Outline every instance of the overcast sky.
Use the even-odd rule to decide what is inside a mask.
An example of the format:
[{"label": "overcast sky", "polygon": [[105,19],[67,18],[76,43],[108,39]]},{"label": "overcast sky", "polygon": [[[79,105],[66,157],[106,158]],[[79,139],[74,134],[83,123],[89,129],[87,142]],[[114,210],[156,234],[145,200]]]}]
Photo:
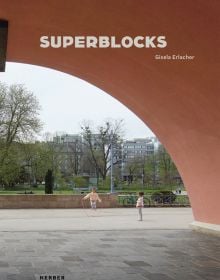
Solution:
[{"label": "overcast sky", "polygon": [[124,128],[125,138],[129,139],[141,137],[153,136],[153,133],[138,117],[122,104],[108,94],[96,87],[82,80],[70,75],[50,69],[31,65],[15,63],[7,63],[5,73],[0,73],[0,81],[9,84],[16,83],[25,84],[28,90],[32,91],[38,99],[42,109],[41,112],[40,117],[44,124],[43,132],[49,132],[53,133],[62,131],[75,134],[80,132],[80,123],[86,120],[91,120],[95,126],[102,123],[107,119],[123,119],[125,124]]}]

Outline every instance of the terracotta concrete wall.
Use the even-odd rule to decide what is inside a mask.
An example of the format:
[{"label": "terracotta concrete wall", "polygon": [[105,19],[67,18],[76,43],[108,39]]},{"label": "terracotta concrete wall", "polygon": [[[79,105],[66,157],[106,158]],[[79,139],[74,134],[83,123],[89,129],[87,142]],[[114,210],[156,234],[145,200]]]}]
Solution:
[{"label": "terracotta concrete wall", "polygon": [[[168,150],[177,165],[183,179],[189,195],[195,219],[202,222],[220,224],[220,171],[220,90],[219,77],[220,61],[219,42],[220,34],[219,23],[220,0],[207,1],[195,0],[176,1],[172,0],[114,0],[108,1],[98,0],[34,1],[10,1],[0,0],[0,18],[9,20],[9,29],[7,59],[9,61],[33,64],[52,68],[81,78],[101,88],[123,103],[142,119],[155,133]],[[168,46],[164,49],[140,49],[136,48],[124,49],[77,49],[73,47],[62,49],[43,49],[39,47],[39,38],[43,35],[103,35],[120,37],[127,36],[166,35]],[[184,54],[195,56],[195,60],[187,61],[172,60],[172,61],[154,59],[157,54],[163,55]]]},{"label": "terracotta concrete wall", "polygon": [[[82,203],[81,198],[82,200],[83,195],[0,195],[0,209],[6,209],[39,208],[79,208],[86,207],[84,208],[90,207],[89,201],[87,200]],[[117,207],[117,196],[113,195],[101,194],[100,197],[102,201],[101,203],[97,202],[97,207],[102,208],[112,208]]]}]

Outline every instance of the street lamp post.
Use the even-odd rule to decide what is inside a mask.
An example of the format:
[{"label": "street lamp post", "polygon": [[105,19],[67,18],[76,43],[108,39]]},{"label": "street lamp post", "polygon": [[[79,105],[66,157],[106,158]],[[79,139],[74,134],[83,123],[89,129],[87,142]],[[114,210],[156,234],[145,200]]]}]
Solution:
[{"label": "street lamp post", "polygon": [[124,151],[123,142],[121,145],[121,181],[123,181],[124,175]]},{"label": "street lamp post", "polygon": [[111,147],[110,151],[110,155],[111,163],[110,161],[111,166],[110,173],[110,179],[111,189],[111,193],[115,192],[114,191],[114,187],[113,176],[113,131],[111,131],[110,142]]}]

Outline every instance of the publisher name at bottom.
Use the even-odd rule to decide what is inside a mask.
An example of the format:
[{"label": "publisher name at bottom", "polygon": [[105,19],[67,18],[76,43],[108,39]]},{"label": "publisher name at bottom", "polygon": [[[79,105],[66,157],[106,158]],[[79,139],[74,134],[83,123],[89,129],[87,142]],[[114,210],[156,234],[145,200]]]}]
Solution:
[{"label": "publisher name at bottom", "polygon": [[185,60],[183,61],[188,60],[194,60],[195,56],[186,54],[182,55],[178,54],[167,55],[169,54],[166,55],[162,55],[156,54],[155,57],[156,60]]},{"label": "publisher name at bottom", "polygon": [[38,279],[41,280],[64,280],[64,278],[65,280],[64,275],[40,275]]}]

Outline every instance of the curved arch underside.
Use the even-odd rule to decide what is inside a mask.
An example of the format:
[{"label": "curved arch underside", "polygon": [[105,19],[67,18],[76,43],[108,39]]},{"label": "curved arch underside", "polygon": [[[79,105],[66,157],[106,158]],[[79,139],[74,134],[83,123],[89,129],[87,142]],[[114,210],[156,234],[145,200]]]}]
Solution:
[{"label": "curved arch underside", "polygon": [[[220,4],[219,0],[205,1],[196,0],[176,1],[117,0],[105,1],[101,0],[59,1],[50,0],[26,1],[12,1],[0,0],[0,18],[9,21],[7,61],[20,62],[45,66],[65,72],[81,78],[101,88],[119,100],[139,116],[157,135],[161,141],[166,147],[176,163],[189,193],[195,219],[202,222],[220,224],[220,171],[220,117],[219,70],[219,52],[217,48],[219,35],[219,18]],[[128,35],[133,37],[138,35],[147,36],[154,36],[165,35],[168,45],[164,48],[95,49],[77,49],[73,47],[56,49],[48,48],[40,48],[39,38],[43,35],[91,35],[98,36],[103,35],[121,37]],[[161,55],[184,54],[195,56],[194,60],[155,60],[157,54]]]}]

